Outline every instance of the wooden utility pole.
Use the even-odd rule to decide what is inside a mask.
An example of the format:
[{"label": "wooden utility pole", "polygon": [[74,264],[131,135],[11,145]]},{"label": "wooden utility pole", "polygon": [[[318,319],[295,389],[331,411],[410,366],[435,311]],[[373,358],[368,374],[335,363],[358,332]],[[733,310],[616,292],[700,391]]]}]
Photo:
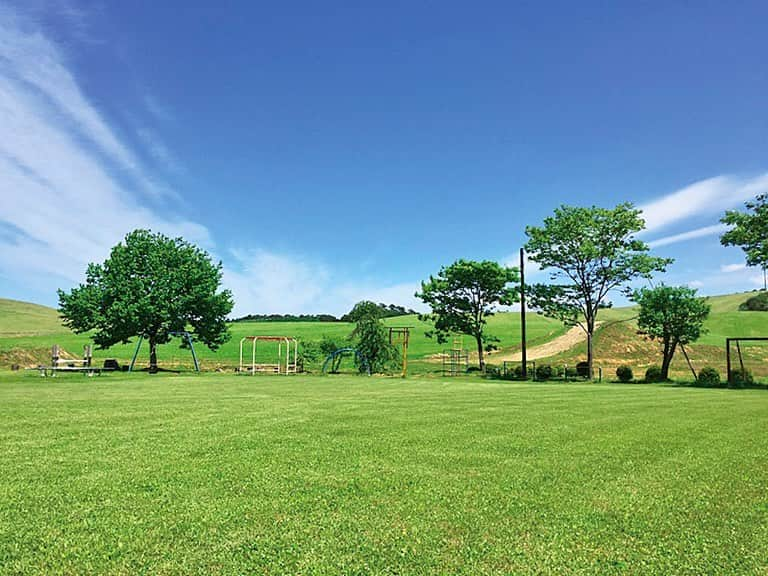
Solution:
[{"label": "wooden utility pole", "polygon": [[522,369],[521,373],[522,379],[527,380],[528,376],[527,371],[527,353],[526,330],[526,312],[525,289],[525,259],[524,249],[520,247],[520,286],[521,322],[521,340],[522,362]]}]

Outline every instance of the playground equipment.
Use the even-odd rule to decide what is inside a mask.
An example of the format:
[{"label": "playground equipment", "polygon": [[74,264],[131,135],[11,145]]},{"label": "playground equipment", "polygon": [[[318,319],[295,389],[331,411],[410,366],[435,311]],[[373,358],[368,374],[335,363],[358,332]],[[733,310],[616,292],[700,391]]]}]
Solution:
[{"label": "playground equipment", "polygon": [[452,349],[450,350],[444,350],[442,356],[442,370],[443,376],[457,376],[466,373],[469,367],[469,354],[467,349]]},{"label": "playground equipment", "polygon": [[343,358],[353,356],[357,359],[358,363],[363,367],[366,373],[370,376],[371,374],[370,365],[366,357],[356,349],[347,347],[335,350],[335,351],[328,355],[322,366],[322,373],[329,373],[327,370],[330,362],[331,368],[330,373],[338,373],[338,369]]},{"label": "playground equipment", "polygon": [[[296,338],[284,336],[247,336],[240,339],[240,362],[239,371],[254,374],[258,372],[281,374],[297,374],[298,341]],[[257,363],[257,346],[258,342],[277,342],[277,348],[276,362],[272,363]],[[251,360],[249,364],[244,361],[244,344],[247,340],[251,342]]]},{"label": "playground equipment", "polygon": [[[186,331],[173,331],[168,334],[175,337],[183,337],[190,349],[194,365],[194,368],[196,372],[200,371],[198,360],[195,352],[191,335]],[[143,336],[139,336],[137,346],[128,369],[129,373],[133,371],[143,340]]]},{"label": "playground equipment", "polygon": [[68,372],[80,372],[90,376],[95,374],[100,375],[102,371],[110,371],[112,368],[100,368],[92,365],[92,345],[84,345],[83,359],[64,358],[62,354],[62,350],[57,344],[53,344],[51,351],[51,362],[50,366],[41,365],[30,369],[39,371],[41,376],[55,376],[57,372],[61,371]]},{"label": "playground equipment", "polygon": [[[764,342],[768,341],[768,337],[737,337],[735,338],[726,338],[726,356],[728,384],[730,385],[734,384],[733,380],[739,373],[743,374],[748,371],[744,364],[744,360],[741,348],[741,342]],[[733,366],[732,349],[732,343],[735,344],[736,353],[739,364],[739,371],[735,370]]]},{"label": "playground equipment", "polygon": [[443,376],[457,376],[467,372],[469,367],[469,351],[463,347],[463,335],[459,334],[454,334],[452,338],[452,346],[450,350],[443,350],[442,357],[442,372]]},{"label": "playground equipment", "polygon": [[392,345],[401,347],[402,367],[402,373],[401,375],[404,379],[407,375],[409,338],[410,332],[410,327],[389,327],[389,343]]}]

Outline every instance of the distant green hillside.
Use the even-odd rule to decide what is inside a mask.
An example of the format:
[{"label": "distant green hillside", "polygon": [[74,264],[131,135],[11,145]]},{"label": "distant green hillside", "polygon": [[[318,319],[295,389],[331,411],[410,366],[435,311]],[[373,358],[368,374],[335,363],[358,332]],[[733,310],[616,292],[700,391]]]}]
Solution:
[{"label": "distant green hillside", "polygon": [[[85,344],[89,343],[88,335],[75,335],[63,326],[56,310],[43,306],[11,300],[0,299],[0,366],[7,366],[12,363],[31,364],[46,362],[52,344],[58,344],[75,356],[80,355]],[[197,351],[205,369],[237,366],[240,338],[251,335],[283,335],[296,337],[303,341],[319,340],[324,337],[334,339],[342,347],[354,327],[349,322],[246,322],[231,323],[231,340],[215,353],[200,345]],[[711,297],[712,313],[706,324],[708,332],[693,348],[692,353],[701,363],[721,363],[725,338],[736,336],[768,336],[768,313],[739,311],[738,307],[752,293],[742,293]],[[596,337],[597,358],[608,367],[626,360],[640,366],[656,362],[656,345],[638,336],[634,318],[637,312],[635,306],[601,310],[599,317],[602,326]],[[440,371],[440,365],[429,358],[450,346],[424,336],[430,325],[419,320],[416,315],[387,318],[384,322],[390,326],[410,326],[412,330],[410,357],[414,371]],[[488,331],[501,339],[500,345],[504,351],[512,352],[520,349],[520,321],[518,313],[501,313],[489,319]],[[529,347],[534,347],[564,334],[566,330],[559,322],[531,313],[528,318]],[[189,364],[191,355],[174,343],[160,348],[160,361],[170,364]],[[113,346],[110,350],[95,352],[96,361],[111,357],[126,363],[131,359],[135,344]],[[553,361],[572,362],[586,355],[584,345],[580,344],[556,357]],[[275,352],[266,344],[259,349],[259,357],[269,357]],[[475,346],[468,337],[464,337],[463,346],[471,351]],[[145,349],[141,360],[146,360]]]},{"label": "distant green hillside", "polygon": [[0,338],[5,338],[23,336],[33,336],[49,334],[68,333],[69,331],[62,323],[56,310],[45,306],[14,300],[0,298]]},{"label": "distant green hillside", "polygon": [[[15,362],[29,364],[28,355],[20,355],[19,351],[34,351],[36,362],[45,362],[51,345],[55,343],[77,357],[81,354],[83,346],[89,342],[87,335],[76,335],[63,326],[56,311],[47,307],[10,300],[0,300],[0,366]],[[351,323],[339,322],[253,322],[243,321],[230,324],[231,340],[214,353],[201,345],[196,349],[205,367],[237,366],[239,355],[239,342],[242,337],[252,335],[282,335],[296,337],[303,341],[319,340],[325,337],[333,339],[342,347],[355,326]],[[409,356],[414,361],[424,360],[450,346],[426,337],[425,333],[429,328],[428,324],[420,321],[415,314],[385,319],[385,324],[391,326],[407,326],[413,328]],[[489,333],[500,338],[500,347],[511,350],[520,349],[520,319],[518,313],[501,313],[489,319]],[[528,336],[530,345],[541,344],[564,333],[566,329],[557,321],[531,314],[528,323]],[[96,351],[95,358],[99,361],[104,358],[113,357],[123,362],[129,361],[136,344],[115,346],[105,351]],[[172,363],[187,363],[190,357],[188,352],[170,344],[160,348],[160,360]],[[474,349],[474,343],[464,336],[463,345],[470,350]],[[269,346],[265,344],[260,350],[266,355],[273,354]],[[440,368],[427,362],[423,368],[428,370]]]}]

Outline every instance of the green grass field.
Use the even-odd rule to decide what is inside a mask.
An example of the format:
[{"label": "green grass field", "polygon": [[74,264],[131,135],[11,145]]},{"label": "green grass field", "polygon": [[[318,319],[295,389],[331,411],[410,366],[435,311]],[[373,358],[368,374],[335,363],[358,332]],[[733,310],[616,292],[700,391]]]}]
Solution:
[{"label": "green grass field", "polygon": [[0,378],[0,573],[11,574],[766,574],[768,567],[768,442],[765,437],[768,397],[764,392],[631,385],[539,384],[352,377],[252,377],[229,375],[106,375],[90,379],[76,374],[45,379],[29,374]]},{"label": "green grass field", "polygon": [[[51,344],[56,343],[75,356],[80,355],[84,344],[89,342],[87,335],[75,335],[62,325],[56,311],[50,308],[0,298],[0,369],[8,368],[11,364],[32,365],[49,362]],[[711,297],[712,314],[705,324],[707,331],[701,339],[689,348],[695,366],[699,369],[706,365],[715,366],[723,375],[725,371],[725,338],[736,336],[768,336],[768,314],[757,312],[740,312],[737,307],[751,295],[744,293]],[[637,335],[636,311],[632,306],[602,310],[599,319],[604,325],[597,333],[595,342],[597,363],[605,369],[607,377],[611,377],[619,364],[630,364],[641,377],[647,366],[660,362],[659,347]],[[287,335],[296,337],[305,342],[330,337],[342,345],[353,329],[353,324],[343,323],[290,322],[243,322],[231,324],[232,339],[215,353],[198,344],[197,350],[203,369],[232,368],[238,365],[239,339],[247,335]],[[423,336],[430,327],[413,316],[386,319],[388,326],[412,326],[409,369],[412,374],[439,374],[442,366],[429,358],[449,346]],[[518,313],[501,313],[489,319],[489,332],[500,338],[503,352],[512,352],[520,349],[520,319]],[[528,317],[529,346],[533,347],[551,340],[565,333],[565,328],[556,321],[531,313]],[[768,380],[768,345],[756,344],[742,348],[747,367],[763,381]],[[191,357],[188,351],[178,348],[178,342],[159,347],[160,365],[187,368],[191,367]],[[104,358],[116,358],[125,365],[129,362],[135,348],[135,343],[94,352],[96,363],[100,365]],[[571,365],[586,358],[586,346],[582,344],[538,363],[565,364]],[[673,368],[674,378],[688,380],[692,378],[684,357],[678,353]],[[274,344],[259,347],[259,361],[273,361],[276,350]],[[148,353],[145,345],[139,360],[139,366],[146,366]],[[465,336],[463,345],[472,351],[473,343]],[[314,371],[319,371],[322,360],[307,367]],[[487,360],[494,364],[495,358],[491,355]],[[347,370],[354,370],[350,363]]]},{"label": "green grass field", "polygon": [[[26,303],[0,299],[0,366],[6,367],[15,361],[19,361],[18,355],[10,351],[33,351],[39,362],[49,361],[50,348],[55,342],[75,356],[81,355],[84,344],[90,343],[87,335],[75,335],[62,325],[57,313],[53,309]],[[230,324],[231,340],[214,353],[201,345],[195,347],[204,368],[233,367],[239,363],[239,340],[246,335],[283,335],[296,337],[304,341],[319,340],[325,336],[341,342],[352,333],[354,325],[349,323],[289,322],[239,322]],[[451,346],[425,337],[425,332],[431,327],[414,315],[386,319],[385,324],[393,326],[409,326],[413,330],[408,356],[416,362],[411,366],[423,370],[435,370],[440,366],[418,362]],[[511,350],[520,349],[520,314],[501,313],[489,319],[489,332],[501,339],[500,346]],[[542,343],[564,333],[565,329],[558,321],[534,315],[528,321],[528,335],[530,346]],[[159,348],[160,361],[172,365],[190,365],[191,361],[190,353],[173,343]],[[135,344],[115,346],[105,351],[96,350],[94,356],[98,362],[104,358],[117,358],[123,363],[128,363],[135,349]],[[264,354],[262,360],[268,360],[276,351],[275,345],[266,345],[261,348]],[[140,360],[147,363],[148,350],[145,346]],[[474,344],[465,336],[464,345],[472,350]]]}]

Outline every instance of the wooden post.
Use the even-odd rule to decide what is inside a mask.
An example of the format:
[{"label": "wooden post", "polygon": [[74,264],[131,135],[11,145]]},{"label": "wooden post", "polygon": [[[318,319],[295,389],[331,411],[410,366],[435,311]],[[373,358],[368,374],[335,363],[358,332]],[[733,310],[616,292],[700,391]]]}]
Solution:
[{"label": "wooden post", "polygon": [[521,339],[522,367],[521,376],[523,380],[528,380],[527,367],[527,351],[526,328],[526,312],[525,289],[525,278],[524,249],[520,247],[520,284],[521,306]]}]

